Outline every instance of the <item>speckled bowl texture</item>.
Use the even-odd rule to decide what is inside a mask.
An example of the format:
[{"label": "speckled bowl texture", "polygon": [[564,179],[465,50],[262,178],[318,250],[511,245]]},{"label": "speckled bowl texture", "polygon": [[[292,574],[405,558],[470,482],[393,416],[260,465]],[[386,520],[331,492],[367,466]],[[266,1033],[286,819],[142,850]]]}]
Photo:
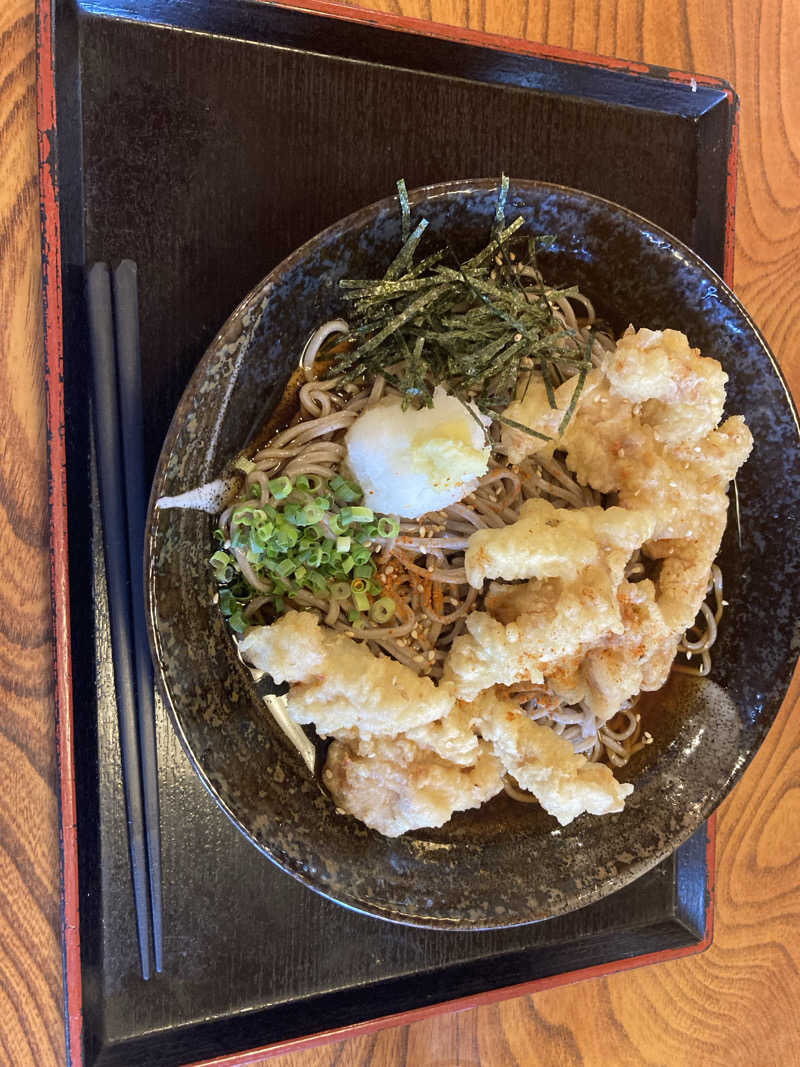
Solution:
[{"label": "speckled bowl texture", "polygon": [[[480,810],[457,814],[445,827],[387,840],[337,809],[271,721],[212,601],[214,586],[207,561],[212,552],[213,517],[196,512],[150,510],[147,548],[147,596],[156,671],[176,729],[199,776],[229,817],[263,854],[309,887],[351,908],[397,922],[456,930],[509,926],[539,920],[588,904],[636,878],[686,840],[727,794],[772,724],[788,687],[800,646],[800,456],[797,417],[783,379],[760,333],[726,285],[688,248],[644,219],[602,199],[554,185],[513,180],[505,217],[525,216],[527,232],[556,235],[556,243],[540,260],[546,277],[555,283],[579,285],[617,332],[628,325],[678,328],[729,373],[727,412],[744,414],[756,440],[753,454],[738,478],[741,512],[741,546],[732,512],[721,555],[727,606],[708,681],[677,675],[662,691],[646,698],[645,724],[655,741],[619,773],[636,785],[623,813],[602,818],[584,815],[564,829],[535,805],[520,805],[501,795]],[[345,311],[337,284],[343,276],[380,276],[400,245],[400,214],[396,196],[350,215],[306,244],[272,271],[237,307],[200,362],[175,414],[158,465],[152,498],[179,493],[219,476],[272,410],[310,332],[318,323]],[[437,237],[447,237],[463,258],[485,244],[495,210],[498,182],[494,179],[456,182],[418,190],[411,195],[413,217],[431,220],[423,248],[438,248]]]}]

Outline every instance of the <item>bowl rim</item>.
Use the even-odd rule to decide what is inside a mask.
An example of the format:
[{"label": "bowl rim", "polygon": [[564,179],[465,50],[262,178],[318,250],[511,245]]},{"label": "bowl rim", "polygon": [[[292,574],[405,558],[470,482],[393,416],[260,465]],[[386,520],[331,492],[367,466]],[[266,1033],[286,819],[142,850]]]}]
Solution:
[{"label": "bowl rim", "polygon": [[[315,893],[353,912],[404,926],[433,930],[482,931],[513,928],[540,922],[592,904],[631,883],[668,857],[697,831],[728,795],[754,757],[778,715],[797,667],[797,659],[789,671],[781,701],[768,721],[762,723],[743,759],[741,753],[722,787],[700,805],[691,821],[670,837],[669,846],[648,857],[634,860],[619,869],[611,888],[603,881],[550,911],[525,918],[485,923],[403,914],[375,902],[328,891],[290,860],[279,859],[265,844],[256,839],[238,815],[219,794],[194,751],[167,684],[161,664],[153,575],[156,500],[162,495],[166,468],[198,386],[206,376],[207,368],[228,335],[257,304],[268,298],[269,290],[279,278],[300,264],[314,249],[336,233],[364,225],[384,211],[399,209],[399,195],[393,194],[350,212],[314,235],[274,266],[238,303],[207,346],[184,389],[162,444],[150,492],[145,528],[144,563],[147,632],[157,685],[179,741],[202,785],[239,832],[267,859]],[[707,262],[676,236],[640,214],[609,199],[567,185],[530,179],[509,178],[509,198],[515,189],[569,197],[602,205],[613,213],[623,215],[640,230],[645,229],[668,244],[673,252],[710,278],[744,322],[765,355],[782,388],[800,445],[800,421],[796,404],[780,366],[762,333],[731,287]],[[500,178],[455,179],[417,187],[407,192],[411,209],[421,203],[499,189]]]}]

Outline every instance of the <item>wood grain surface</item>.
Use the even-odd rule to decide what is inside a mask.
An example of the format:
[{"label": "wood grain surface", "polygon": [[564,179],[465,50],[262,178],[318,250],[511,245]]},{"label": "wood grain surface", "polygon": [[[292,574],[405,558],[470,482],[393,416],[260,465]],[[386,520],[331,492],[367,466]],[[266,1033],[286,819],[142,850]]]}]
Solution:
[{"label": "wood grain surface", "polygon": [[[703,955],[537,994],[271,1060],[272,1067],[418,1067],[604,1064],[727,1065],[800,1064],[800,688],[797,678],[782,713],[756,759],[719,813],[715,944]],[[46,472],[35,111],[34,0],[1,0],[0,5],[0,704],[0,1064],[43,1067],[64,1063],[60,949],[58,843],[46,509]],[[767,335],[796,394],[800,394],[800,355],[793,340],[800,325],[800,105],[795,75],[800,45],[800,1],[784,0],[371,0],[361,6],[610,55],[719,75],[737,87],[742,103],[735,288]]]}]

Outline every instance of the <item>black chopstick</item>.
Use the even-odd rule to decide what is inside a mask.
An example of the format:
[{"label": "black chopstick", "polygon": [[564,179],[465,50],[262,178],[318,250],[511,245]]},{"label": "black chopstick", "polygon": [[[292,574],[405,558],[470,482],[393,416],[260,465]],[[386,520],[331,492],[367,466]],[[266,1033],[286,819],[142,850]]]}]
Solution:
[{"label": "black chopstick", "polygon": [[136,263],[124,259],[113,272],[113,292],[120,417],[123,448],[124,480],[127,511],[129,571],[132,594],[132,612],[141,771],[142,777],[155,970],[161,973],[163,951],[159,798],[152,663],[149,650],[145,616],[143,559],[148,490],[144,475],[143,419],[137,274]]},{"label": "black chopstick", "polygon": [[123,494],[124,474],[121,444],[110,276],[107,264],[97,263],[89,270],[86,287],[94,386],[95,439],[102,520],[112,651],[133,888],[142,976],[150,978],[149,911],[146,840],[136,704],[127,540],[127,526]]}]

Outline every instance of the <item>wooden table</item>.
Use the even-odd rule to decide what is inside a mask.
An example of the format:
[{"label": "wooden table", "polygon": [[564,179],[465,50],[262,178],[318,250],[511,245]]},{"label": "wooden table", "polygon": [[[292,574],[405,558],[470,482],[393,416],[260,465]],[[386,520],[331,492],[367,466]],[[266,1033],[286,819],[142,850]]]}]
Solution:
[{"label": "wooden table", "polygon": [[[770,736],[719,814],[716,923],[713,947],[702,955],[438,1018],[270,1061],[276,1067],[409,1064],[418,1067],[594,1064],[791,1065],[800,1061],[800,686],[798,677]],[[58,839],[46,500],[47,483],[40,278],[35,96],[34,0],[2,0],[0,10],[0,598],[0,1064],[48,1066],[64,1062],[61,974]],[[770,340],[796,394],[800,393],[800,162],[800,96],[794,79],[800,45],[799,0],[470,0],[353,0],[362,6],[721,76],[735,85],[742,102],[735,288]]]}]

